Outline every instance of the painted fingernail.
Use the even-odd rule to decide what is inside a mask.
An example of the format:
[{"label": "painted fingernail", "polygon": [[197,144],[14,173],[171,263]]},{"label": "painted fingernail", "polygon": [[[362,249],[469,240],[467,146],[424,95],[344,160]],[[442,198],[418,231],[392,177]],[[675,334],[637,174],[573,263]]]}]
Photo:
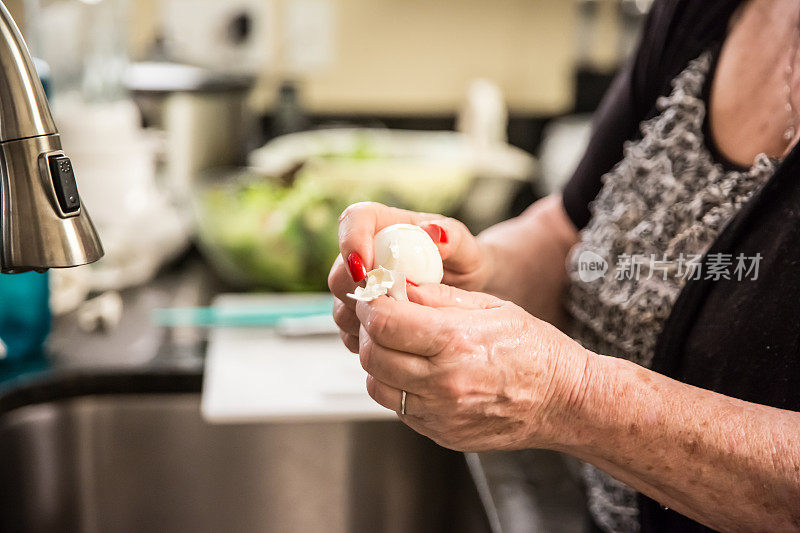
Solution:
[{"label": "painted fingernail", "polygon": [[355,283],[358,283],[365,279],[367,274],[361,257],[358,253],[354,252],[348,256],[347,263],[349,272]]},{"label": "painted fingernail", "polygon": [[406,280],[407,285],[409,285],[413,287],[419,287],[419,284],[416,283],[412,281],[408,280]]},{"label": "painted fingernail", "polygon": [[433,223],[429,223],[421,226],[422,229],[427,232],[435,243],[447,244],[448,240],[447,233],[440,225]]}]

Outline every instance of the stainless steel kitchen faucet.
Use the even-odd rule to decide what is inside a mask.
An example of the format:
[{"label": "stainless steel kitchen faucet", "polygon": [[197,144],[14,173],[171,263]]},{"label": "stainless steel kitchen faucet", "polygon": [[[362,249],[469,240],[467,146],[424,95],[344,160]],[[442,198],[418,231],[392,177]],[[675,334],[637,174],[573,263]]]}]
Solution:
[{"label": "stainless steel kitchen faucet", "polygon": [[77,266],[94,262],[103,257],[103,249],[96,231],[79,197],[71,162],[61,149],[61,141],[40,81],[25,43],[18,28],[5,5],[0,0],[0,273],[11,273]]}]

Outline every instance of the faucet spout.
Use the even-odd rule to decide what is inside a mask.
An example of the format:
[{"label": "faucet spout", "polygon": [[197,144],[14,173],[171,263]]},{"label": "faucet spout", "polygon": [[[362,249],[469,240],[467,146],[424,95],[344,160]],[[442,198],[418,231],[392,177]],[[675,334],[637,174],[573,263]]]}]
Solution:
[{"label": "faucet spout", "polygon": [[6,7],[0,1],[0,71],[2,75],[0,79],[0,142],[10,141],[38,136],[56,134],[57,132],[45,94],[25,43],[14,21]]},{"label": "faucet spout", "polygon": [[91,263],[103,256],[103,249],[96,231],[80,199],[71,162],[64,152],[44,91],[23,38],[5,5],[0,0],[0,272],[9,273],[70,267]]}]

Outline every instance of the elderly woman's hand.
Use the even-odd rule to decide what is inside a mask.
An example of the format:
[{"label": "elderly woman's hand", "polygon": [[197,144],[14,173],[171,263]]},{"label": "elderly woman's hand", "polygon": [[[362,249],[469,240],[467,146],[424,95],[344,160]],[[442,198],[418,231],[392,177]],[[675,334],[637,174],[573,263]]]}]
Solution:
[{"label": "elderly woman's hand", "polygon": [[356,306],[361,325],[359,352],[362,366],[369,373],[367,389],[373,399],[390,410],[400,411],[402,390],[407,391],[406,415],[400,417],[410,427],[448,448],[465,451],[516,449],[553,445],[563,426],[567,406],[578,399],[588,352],[552,326],[531,316],[518,306],[485,294],[472,293],[440,284],[409,288],[410,303],[384,297]]},{"label": "elderly woman's hand", "polygon": [[329,287],[335,298],[333,316],[341,331],[340,335],[346,346],[354,353],[358,351],[359,322],[355,314],[355,301],[347,297],[366,276],[367,271],[373,268],[373,237],[383,228],[400,223],[419,225],[430,234],[437,246],[444,262],[444,283],[472,290],[479,290],[483,288],[490,271],[489,258],[477,240],[461,222],[438,215],[419,213],[388,207],[379,203],[366,202],[353,205],[346,209],[340,218],[339,237],[341,254],[337,259],[329,275]]}]

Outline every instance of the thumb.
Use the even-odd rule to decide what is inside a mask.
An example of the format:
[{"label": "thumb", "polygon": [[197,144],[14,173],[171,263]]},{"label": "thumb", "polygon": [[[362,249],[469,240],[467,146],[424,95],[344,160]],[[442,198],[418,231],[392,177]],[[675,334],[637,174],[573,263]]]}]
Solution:
[{"label": "thumb", "polygon": [[455,308],[475,310],[480,309],[488,309],[502,307],[504,302],[498,298],[488,294],[475,292],[471,292],[447,285],[439,284],[428,284],[417,286],[407,284],[407,293],[410,302],[425,306],[436,308]]},{"label": "thumb", "polygon": [[467,274],[475,270],[481,261],[481,253],[477,240],[463,223],[453,218],[440,218],[419,224],[419,226],[429,234],[438,248],[446,269],[457,274]]}]

